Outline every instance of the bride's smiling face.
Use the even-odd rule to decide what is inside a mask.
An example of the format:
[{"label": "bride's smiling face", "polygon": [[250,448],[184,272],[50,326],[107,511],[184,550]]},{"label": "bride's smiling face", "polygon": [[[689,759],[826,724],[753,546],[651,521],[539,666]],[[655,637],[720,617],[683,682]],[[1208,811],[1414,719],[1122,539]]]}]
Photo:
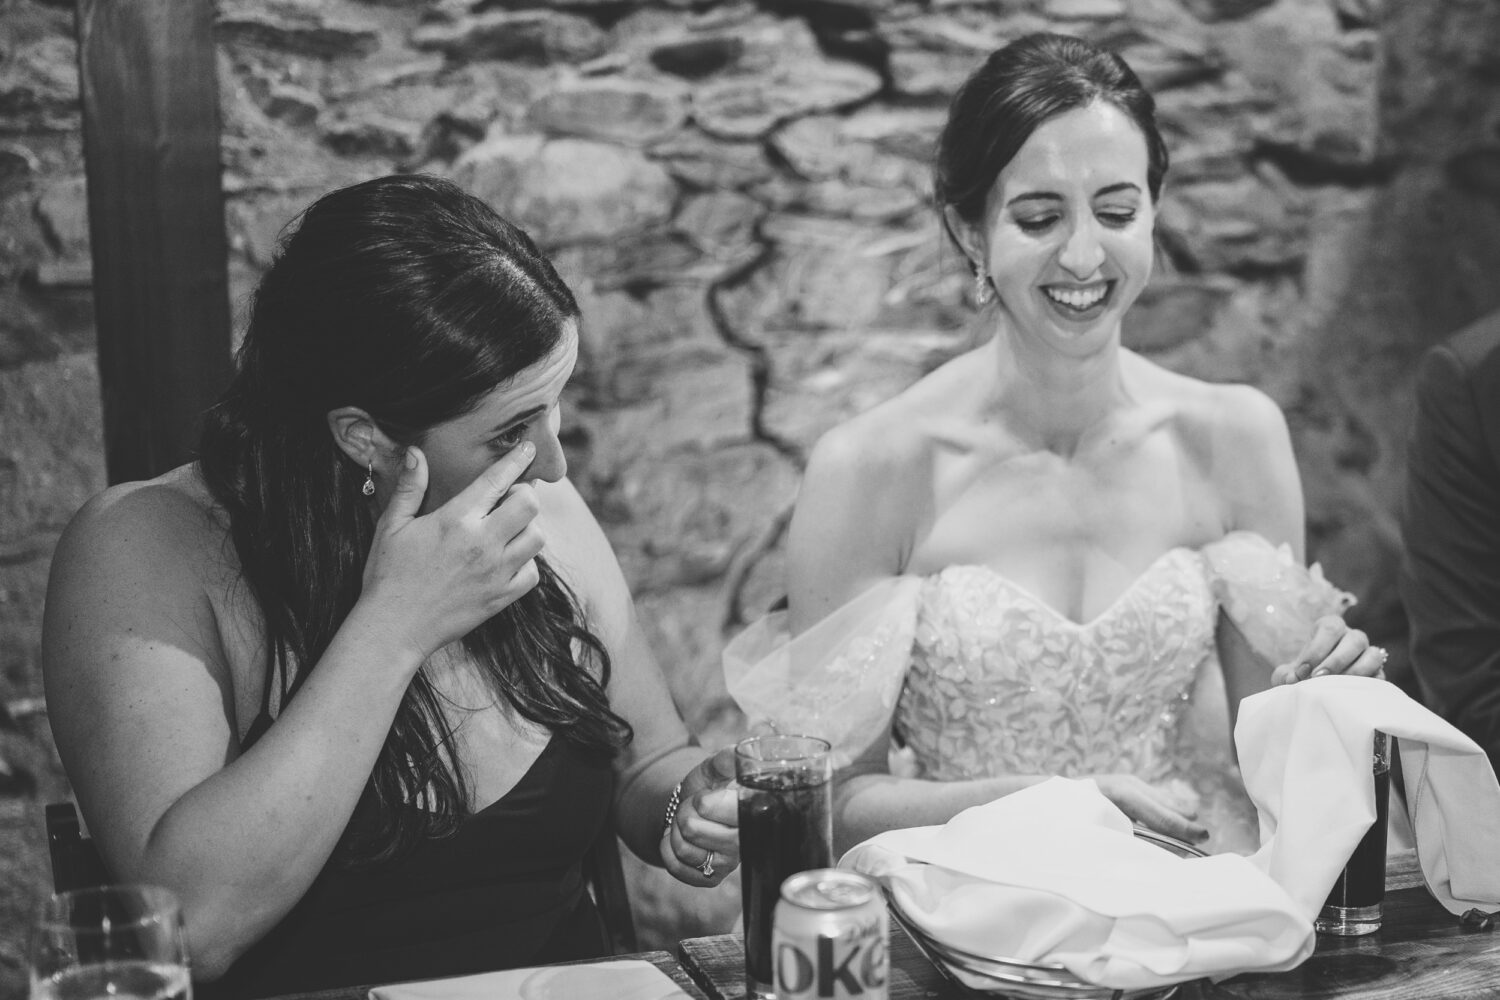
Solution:
[{"label": "bride's smiling face", "polygon": [[1155,208],[1147,182],[1148,156],[1146,140],[1138,126],[1124,113],[1108,102],[1099,102],[1061,114],[1037,127],[998,176],[987,201],[983,224],[970,235],[996,289],[999,308],[1010,316],[1019,335],[1040,340],[1069,355],[1091,353],[1118,335],[1122,316],[1144,288],[1152,272]]}]

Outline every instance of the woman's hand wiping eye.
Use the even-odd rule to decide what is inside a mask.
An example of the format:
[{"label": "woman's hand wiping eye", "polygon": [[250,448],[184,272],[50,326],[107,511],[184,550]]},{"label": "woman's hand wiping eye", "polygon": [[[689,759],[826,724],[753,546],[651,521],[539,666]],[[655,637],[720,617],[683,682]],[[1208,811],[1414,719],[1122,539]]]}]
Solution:
[{"label": "woman's hand wiping eye", "polygon": [[379,604],[381,628],[390,628],[392,640],[424,657],[461,637],[535,587],[540,577],[535,558],[544,548],[544,537],[535,520],[540,507],[534,485],[519,481],[535,457],[535,448],[528,440],[499,458],[462,491],[436,510],[418,515],[426,491],[428,473],[425,455],[415,446],[409,448],[390,500],[379,519],[365,568],[362,600]]}]

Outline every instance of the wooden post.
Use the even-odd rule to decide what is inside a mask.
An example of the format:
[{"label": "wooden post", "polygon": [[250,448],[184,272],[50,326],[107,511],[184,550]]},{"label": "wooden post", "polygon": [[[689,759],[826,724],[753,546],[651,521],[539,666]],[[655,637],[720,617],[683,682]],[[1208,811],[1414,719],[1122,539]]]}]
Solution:
[{"label": "wooden post", "polygon": [[103,407],[107,475],[111,483],[151,477],[194,457],[202,414],[226,384],[230,370],[230,316],[220,163],[220,122],[213,32],[215,4],[198,0],[76,0],[76,22],[93,267],[93,287]]}]

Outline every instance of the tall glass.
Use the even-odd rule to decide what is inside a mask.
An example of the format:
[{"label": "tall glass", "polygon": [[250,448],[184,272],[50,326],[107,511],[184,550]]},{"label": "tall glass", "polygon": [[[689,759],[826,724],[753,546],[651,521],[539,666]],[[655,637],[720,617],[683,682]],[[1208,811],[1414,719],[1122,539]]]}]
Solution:
[{"label": "tall glass", "polygon": [[740,742],[736,749],[740,843],[747,996],[753,1000],[775,998],[772,952],[772,920],[783,880],[797,872],[832,866],[831,747],[825,740],[804,736],[773,735],[753,737]]},{"label": "tall glass", "polygon": [[1356,936],[1375,932],[1381,927],[1386,865],[1387,833],[1389,813],[1390,744],[1386,732],[1375,731],[1372,769],[1375,792],[1376,818],[1356,847],[1333,887],[1315,922],[1317,932],[1341,936]]},{"label": "tall glass", "polygon": [[33,927],[30,945],[30,1000],[191,1000],[192,988],[180,905],[172,892],[156,886],[120,885],[80,889],[55,895],[43,904]]}]

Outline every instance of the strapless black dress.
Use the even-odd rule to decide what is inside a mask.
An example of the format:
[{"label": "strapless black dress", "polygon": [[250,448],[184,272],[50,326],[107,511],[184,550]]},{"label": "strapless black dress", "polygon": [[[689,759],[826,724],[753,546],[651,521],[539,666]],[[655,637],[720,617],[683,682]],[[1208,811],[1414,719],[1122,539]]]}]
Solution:
[{"label": "strapless black dress", "polygon": [[504,797],[465,819],[454,836],[427,841],[398,861],[355,870],[326,866],[297,906],[218,981],[195,986],[199,1000],[258,997],[336,987],[431,978],[601,956],[608,953],[602,924],[584,884],[582,858],[607,821],[614,780],[610,757],[554,736],[518,784]]}]

